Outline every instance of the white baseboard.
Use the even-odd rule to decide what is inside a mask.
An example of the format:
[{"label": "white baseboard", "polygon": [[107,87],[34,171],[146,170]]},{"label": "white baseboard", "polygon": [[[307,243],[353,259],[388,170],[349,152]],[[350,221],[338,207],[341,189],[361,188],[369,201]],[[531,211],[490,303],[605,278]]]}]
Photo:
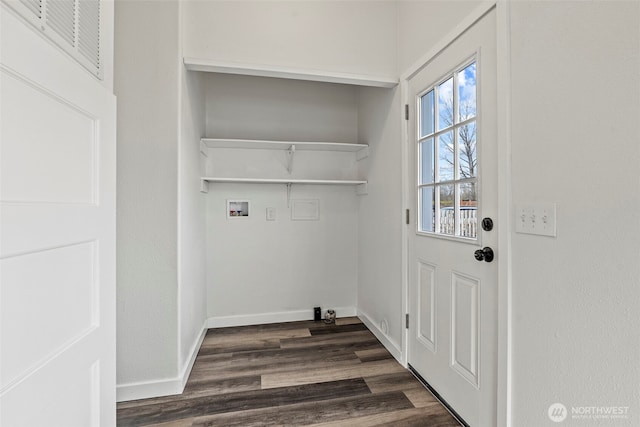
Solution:
[{"label": "white baseboard", "polygon": [[204,339],[206,335],[208,327],[207,326],[208,322],[206,318],[202,325],[200,333],[196,340],[193,344],[190,350],[190,356],[184,365],[179,378],[181,378],[181,384],[180,393],[183,392],[190,375],[192,369],[196,359],[198,353]]},{"label": "white baseboard", "polygon": [[155,397],[182,394],[199,350],[206,334],[207,328],[207,323],[206,319],[202,326],[201,332],[191,348],[189,357],[180,372],[180,376],[173,378],[117,385],[116,390],[116,401],[121,402]]},{"label": "white baseboard", "polygon": [[[214,328],[253,325],[307,320],[313,320],[313,310],[298,310],[296,311],[278,312],[244,315],[222,316],[216,316],[208,318],[208,328]],[[355,316],[357,312],[355,307],[339,307],[335,309],[337,317],[346,317]]]},{"label": "white baseboard", "polygon": [[371,317],[359,309],[356,314],[368,328],[384,346],[392,355],[399,363],[404,365],[402,361],[402,352],[399,345],[393,341],[385,334],[382,331],[378,326],[371,318]]},{"label": "white baseboard", "polygon": [[116,402],[122,402],[155,397],[181,394],[182,389],[180,379],[175,378],[169,379],[132,383],[117,385],[116,390]]}]

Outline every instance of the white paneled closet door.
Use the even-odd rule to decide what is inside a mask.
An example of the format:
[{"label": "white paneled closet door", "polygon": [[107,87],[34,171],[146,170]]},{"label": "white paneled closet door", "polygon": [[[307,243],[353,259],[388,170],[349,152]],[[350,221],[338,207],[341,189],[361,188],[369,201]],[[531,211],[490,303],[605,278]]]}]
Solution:
[{"label": "white paneled closet door", "polygon": [[4,427],[36,426],[63,427],[115,426],[115,98],[100,80],[99,34],[100,5],[98,1],[33,0],[1,0],[0,5],[0,359],[0,425]]}]

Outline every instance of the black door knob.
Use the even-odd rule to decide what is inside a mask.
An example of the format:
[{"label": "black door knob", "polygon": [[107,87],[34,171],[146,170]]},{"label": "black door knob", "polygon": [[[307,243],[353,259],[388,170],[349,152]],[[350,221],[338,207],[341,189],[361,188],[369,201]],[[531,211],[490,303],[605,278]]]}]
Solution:
[{"label": "black door knob", "polygon": [[474,252],[475,259],[478,261],[492,262],[494,258],[494,254],[493,250],[489,247],[484,247],[483,249],[479,249]]},{"label": "black door knob", "polygon": [[486,231],[491,231],[493,228],[493,224],[494,226],[492,219],[488,217],[486,217],[482,219],[481,225],[483,230]]}]

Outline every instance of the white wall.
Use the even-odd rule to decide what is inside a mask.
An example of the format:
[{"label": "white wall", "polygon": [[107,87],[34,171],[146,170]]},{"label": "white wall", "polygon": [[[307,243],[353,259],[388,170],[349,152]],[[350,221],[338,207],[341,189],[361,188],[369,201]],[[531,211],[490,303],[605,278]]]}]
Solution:
[{"label": "white wall", "polygon": [[[320,306],[325,311],[330,308],[335,309],[339,317],[355,314],[357,271],[357,203],[354,188],[311,186],[293,186],[292,199],[319,199],[320,215],[318,221],[292,221],[286,199],[285,185],[244,185],[216,184],[214,190],[207,195],[208,239],[208,308],[212,326],[263,323],[278,321],[313,319],[313,307]],[[251,199],[250,218],[226,219],[226,199]],[[265,211],[268,206],[276,209],[276,221],[266,221]]]},{"label": "white wall", "polygon": [[547,419],[546,410],[553,402],[562,402],[571,412],[571,406],[630,406],[630,420],[574,421],[575,425],[638,425],[640,418],[640,342],[638,338],[640,301],[638,247],[640,228],[637,213],[640,208],[638,170],[640,162],[640,43],[640,4],[636,2],[513,2],[511,7],[513,199],[515,203],[542,201],[557,203],[557,239],[513,234],[513,425],[556,425]]},{"label": "white wall", "polygon": [[182,67],[180,5],[177,1],[165,2],[124,1],[116,3],[116,91],[119,111],[118,126],[117,296],[118,300],[117,372],[118,400],[125,400],[181,392],[206,327],[205,216],[204,197],[199,193],[201,162],[198,146],[205,127],[205,98],[201,74],[188,72]]},{"label": "white wall", "polygon": [[201,159],[199,146],[201,137],[205,135],[205,99],[201,73],[188,72],[180,66],[180,96],[181,100],[180,137],[178,144],[178,198],[177,202],[178,218],[178,302],[179,343],[178,366],[180,375],[187,375],[193,357],[197,353],[207,317],[206,310],[206,231],[205,200],[200,191]]},{"label": "white wall", "polygon": [[186,2],[184,48],[185,56],[257,65],[263,65],[377,76],[396,76],[396,2],[376,1],[313,1],[192,1]]},{"label": "white wall", "polygon": [[[354,188],[293,185],[291,199],[319,199],[320,217],[318,221],[292,221],[284,185],[211,184],[207,196],[207,249],[208,311],[211,325],[218,325],[313,318],[313,306],[338,309],[338,316],[354,315],[357,275],[357,201]],[[357,102],[355,89],[349,86],[242,76],[210,75],[207,79],[207,137],[217,137],[357,142]],[[208,175],[225,176],[287,178],[285,151],[209,149]],[[294,160],[292,178],[313,178],[354,179],[358,176],[354,153],[296,152]],[[226,199],[250,199],[251,211],[249,218],[226,219]],[[276,221],[266,221],[266,207],[276,208]]]},{"label": "white wall", "polygon": [[399,0],[397,4],[398,10],[398,41],[397,54],[398,70],[401,76],[426,55],[433,46],[451,32],[458,23],[479,5],[482,1],[468,1],[464,0],[456,1],[445,0],[413,1]]},{"label": "white wall", "polygon": [[362,317],[383,334],[395,351],[395,356],[400,357],[403,327],[402,295],[401,231],[403,222],[402,189],[400,107],[400,89],[360,88],[358,97],[359,107],[358,124],[359,136],[370,144],[370,156],[360,162],[361,175],[368,178],[368,194],[359,198],[358,239],[358,311]]},{"label": "white wall", "polygon": [[177,345],[177,270],[177,188],[178,84],[178,43],[177,2],[128,1],[115,3],[115,92],[118,98],[117,164],[117,382],[119,386],[134,383],[175,377],[177,373],[176,353]]},{"label": "white wall", "polygon": [[207,136],[232,138],[301,140],[347,142],[358,142],[356,94],[353,87],[345,85],[318,83],[272,78],[247,77],[221,74],[207,74],[206,78],[207,84],[206,88],[207,94],[206,108],[207,112],[206,127]]}]

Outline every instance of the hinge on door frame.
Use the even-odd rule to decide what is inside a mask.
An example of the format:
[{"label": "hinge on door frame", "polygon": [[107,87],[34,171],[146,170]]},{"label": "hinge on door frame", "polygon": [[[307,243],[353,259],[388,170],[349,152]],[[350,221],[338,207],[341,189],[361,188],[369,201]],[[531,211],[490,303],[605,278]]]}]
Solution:
[{"label": "hinge on door frame", "polygon": [[410,223],[410,209],[406,209],[406,218],[405,220],[407,225],[411,224]]},{"label": "hinge on door frame", "polygon": [[406,313],[405,316],[405,328],[408,329],[409,329],[409,313]]},{"label": "hinge on door frame", "polygon": [[407,104],[405,104],[405,120],[409,121],[409,105]]}]

